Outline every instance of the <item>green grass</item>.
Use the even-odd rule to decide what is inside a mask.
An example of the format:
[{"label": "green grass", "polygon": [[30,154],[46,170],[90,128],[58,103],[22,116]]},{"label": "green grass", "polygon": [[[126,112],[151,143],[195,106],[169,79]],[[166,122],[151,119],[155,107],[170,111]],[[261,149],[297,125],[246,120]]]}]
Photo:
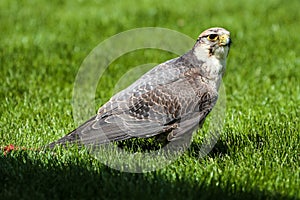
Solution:
[{"label": "green grass", "polygon": [[[72,148],[68,150],[58,149],[54,152],[15,151],[5,156],[0,154],[0,199],[31,199],[233,199],[300,199],[299,187],[300,183],[300,72],[299,1],[259,0],[240,1],[230,0],[221,2],[213,1],[144,1],[134,2],[127,0],[121,1],[41,1],[35,0],[21,1],[1,0],[0,8],[0,147],[10,144],[36,148],[56,140],[76,127],[72,117],[72,93],[75,77],[82,62],[92,49],[102,41],[122,31],[140,27],[162,27],[176,30],[196,39],[200,32],[209,27],[221,26],[231,30],[233,43],[227,64],[227,70],[224,79],[227,100],[225,125],[218,143],[209,155],[200,159],[197,154],[200,141],[199,137],[207,131],[207,125],[198,133],[189,151],[170,165],[156,171],[138,174],[122,172],[109,168],[83,150]],[[101,80],[97,95],[99,105],[107,101],[113,93],[114,85],[130,67],[150,62],[158,63],[173,57],[173,54],[152,50],[133,52],[118,59],[108,69]]]}]

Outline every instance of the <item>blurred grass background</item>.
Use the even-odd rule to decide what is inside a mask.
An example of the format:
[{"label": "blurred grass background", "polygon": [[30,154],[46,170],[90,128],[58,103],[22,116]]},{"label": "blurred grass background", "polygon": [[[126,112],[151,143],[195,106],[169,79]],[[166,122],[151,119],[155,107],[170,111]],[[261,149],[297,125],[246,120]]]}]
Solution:
[{"label": "blurred grass background", "polygon": [[[75,149],[58,151],[56,154],[18,151],[7,155],[0,155],[0,199],[11,198],[26,199],[192,199],[300,199],[299,189],[300,181],[300,138],[299,133],[300,73],[299,0],[282,1],[278,0],[218,1],[127,1],[63,1],[23,0],[19,1],[1,0],[0,8],[0,147],[10,144],[29,147],[39,147],[57,139],[75,128],[72,116],[72,89],[77,72],[82,62],[92,49],[102,41],[120,32],[139,27],[162,27],[178,31],[196,39],[201,32],[209,27],[218,26],[224,27],[231,31],[233,43],[228,60],[224,82],[226,90],[227,105],[225,127],[213,153],[200,160],[195,154],[197,147],[197,138],[193,143],[191,149],[174,163],[163,169],[143,174],[133,174],[116,171],[107,167],[84,152],[79,152]],[[99,88],[98,95],[100,104],[108,100],[113,93],[114,85],[118,80],[131,66],[151,62],[160,63],[175,55],[154,51],[136,51],[122,57],[112,64],[101,81],[106,86]],[[197,134],[205,133],[205,128]]]}]

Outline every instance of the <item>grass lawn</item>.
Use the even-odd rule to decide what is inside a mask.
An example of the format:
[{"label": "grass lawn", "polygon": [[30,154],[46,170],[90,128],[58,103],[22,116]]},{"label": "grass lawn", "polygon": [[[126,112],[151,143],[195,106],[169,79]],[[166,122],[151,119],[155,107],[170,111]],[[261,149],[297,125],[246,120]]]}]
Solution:
[{"label": "grass lawn", "polygon": [[[76,75],[84,59],[100,42],[120,32],[141,27],[162,27],[178,31],[196,39],[203,30],[215,26],[222,26],[231,31],[233,43],[228,60],[224,83],[226,91],[226,112],[225,123],[218,142],[212,152],[204,158],[199,158],[197,152],[201,137],[208,128],[207,124],[197,133],[191,147],[185,154],[163,169],[145,173],[127,173],[109,168],[83,150],[78,151],[76,147],[69,149],[56,149],[55,152],[14,151],[5,156],[0,151],[0,199],[246,199],[300,199],[300,71],[299,0],[282,1],[278,0],[218,1],[129,1],[88,1],[0,0],[0,146],[3,147],[9,144],[37,148],[58,139],[76,127],[72,112],[72,92]],[[157,50],[137,50],[121,57],[111,64],[103,76],[97,89],[98,108],[113,95],[115,84],[131,67],[147,63],[160,63],[177,55]]]}]

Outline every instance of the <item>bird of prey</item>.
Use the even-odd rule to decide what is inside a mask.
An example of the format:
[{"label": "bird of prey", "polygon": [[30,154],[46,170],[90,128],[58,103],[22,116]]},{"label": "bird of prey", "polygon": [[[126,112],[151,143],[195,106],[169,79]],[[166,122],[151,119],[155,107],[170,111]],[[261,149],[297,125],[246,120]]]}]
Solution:
[{"label": "bird of prey", "polygon": [[80,145],[99,145],[122,141],[133,138],[150,138],[156,136],[163,135],[164,140],[168,143],[175,141],[186,140],[190,140],[194,131],[199,127],[201,127],[206,117],[210,112],[216,103],[218,96],[218,90],[225,68],[231,42],[230,36],[230,32],[222,28],[217,27],[215,28],[210,28],[201,33],[192,49],[183,55],[160,64],[153,68],[142,76],[127,88],[117,93],[106,103],[99,109],[97,114],[67,135],[56,141],[49,144],[48,147],[53,148],[57,145],[65,146],[68,143],[76,143]]}]

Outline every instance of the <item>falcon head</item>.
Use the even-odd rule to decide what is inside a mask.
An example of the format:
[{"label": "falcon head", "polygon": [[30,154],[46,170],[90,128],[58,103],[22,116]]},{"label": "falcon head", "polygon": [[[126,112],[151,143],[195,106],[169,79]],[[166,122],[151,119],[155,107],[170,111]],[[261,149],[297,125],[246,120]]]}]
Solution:
[{"label": "falcon head", "polygon": [[223,28],[215,27],[216,28],[211,28],[206,30],[200,34],[194,47],[195,54],[198,58],[199,60],[203,60],[203,58],[208,58],[206,57],[214,56],[218,59],[223,59],[225,60],[228,55],[231,42],[230,36],[230,32]]}]

